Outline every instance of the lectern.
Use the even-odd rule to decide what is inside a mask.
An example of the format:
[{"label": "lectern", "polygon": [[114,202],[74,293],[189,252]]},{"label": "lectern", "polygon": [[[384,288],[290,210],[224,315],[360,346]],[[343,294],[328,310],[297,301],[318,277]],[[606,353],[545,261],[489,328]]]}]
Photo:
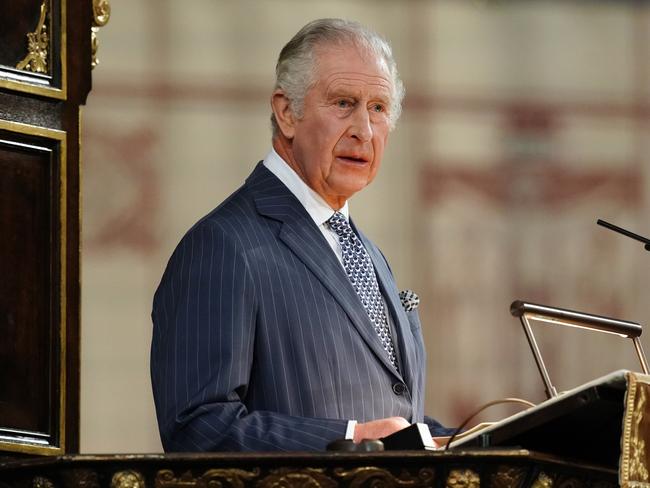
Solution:
[{"label": "lectern", "polygon": [[650,441],[650,375],[621,370],[610,374],[558,395],[532,408],[514,415],[453,443],[454,449],[480,448],[487,449],[524,447],[532,451],[550,454],[569,463],[585,463],[618,471],[620,486],[650,486],[650,447],[645,444]]},{"label": "lectern", "polygon": [[[452,443],[455,448],[478,447],[485,448],[511,446],[519,446],[536,451],[552,454],[568,461],[585,462],[618,470],[620,485],[625,486],[650,486],[650,450],[646,450],[646,441],[650,441],[650,379],[647,362],[640,340],[642,329],[640,324],[591,314],[518,301],[511,304],[511,313],[520,319],[549,399],[538,405]],[[530,325],[534,321],[554,325],[584,328],[594,331],[617,335],[632,341],[644,374],[627,371],[615,372],[563,393],[558,393],[552,383]]]}]

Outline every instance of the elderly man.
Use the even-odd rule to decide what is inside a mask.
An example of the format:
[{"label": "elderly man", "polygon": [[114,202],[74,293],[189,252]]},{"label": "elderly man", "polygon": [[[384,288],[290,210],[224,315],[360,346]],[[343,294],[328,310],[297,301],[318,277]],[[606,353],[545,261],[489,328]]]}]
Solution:
[{"label": "elderly man", "polygon": [[273,135],[271,152],[258,164],[243,186],[187,232],[172,256],[154,298],[151,366],[153,387],[161,437],[166,451],[256,450],[320,450],[337,438],[381,438],[416,422],[426,421],[434,435],[448,433],[435,420],[423,417],[425,355],[417,311],[402,304],[394,279],[382,254],[348,219],[348,199],[369,184],[377,174],[390,130],[399,116],[403,90],[389,46],[381,37],[356,23],[335,19],[314,20],[300,30],[282,50],[276,67],[277,83],[271,97]]}]

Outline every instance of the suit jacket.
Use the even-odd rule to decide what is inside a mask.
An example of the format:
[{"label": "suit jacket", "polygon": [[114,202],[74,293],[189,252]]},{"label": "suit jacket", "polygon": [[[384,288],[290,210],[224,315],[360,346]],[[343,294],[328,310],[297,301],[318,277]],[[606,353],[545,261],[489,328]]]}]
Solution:
[{"label": "suit jacket", "polygon": [[[239,190],[191,228],[174,251],[155,295],[152,316],[154,325],[151,358],[152,383],[162,443],[166,451],[255,450],[323,450],[329,441],[344,437],[348,419],[363,421],[401,415],[412,422],[423,421],[425,355],[417,311],[406,313],[401,305],[394,279],[380,251],[363,234],[359,234],[374,263],[379,284],[391,314],[400,373],[392,366],[342,266],[306,210],[282,182],[260,163]],[[435,435],[448,433],[432,419],[428,419]]]}]

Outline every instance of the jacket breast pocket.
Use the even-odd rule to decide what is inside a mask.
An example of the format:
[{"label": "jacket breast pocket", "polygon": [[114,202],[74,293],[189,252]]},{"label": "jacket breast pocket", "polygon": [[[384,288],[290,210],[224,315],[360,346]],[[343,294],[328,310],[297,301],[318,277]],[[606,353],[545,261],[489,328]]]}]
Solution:
[{"label": "jacket breast pocket", "polygon": [[415,332],[420,333],[421,327],[421,325],[419,315],[417,310],[411,310],[413,311],[405,312],[409,322],[412,331]]}]

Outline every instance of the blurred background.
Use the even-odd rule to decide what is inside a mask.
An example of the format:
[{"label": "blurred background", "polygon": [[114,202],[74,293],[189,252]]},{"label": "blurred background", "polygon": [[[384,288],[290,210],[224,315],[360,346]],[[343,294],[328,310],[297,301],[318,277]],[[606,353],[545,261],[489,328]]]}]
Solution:
[{"label": "blurred background", "polygon": [[[650,5],[642,1],[317,0],[111,0],[112,17],[99,34],[99,65],[93,74],[93,90],[83,111],[82,195],[82,303],[81,452],[157,452],[161,451],[149,378],[152,297],[171,253],[187,228],[235,190],[270,148],[269,100],[278,52],[303,24],[320,16],[357,19],[390,39],[407,92],[403,115],[391,136],[380,174],[372,185],[350,201],[355,223],[380,246],[390,262],[400,288],[410,288],[420,294],[423,329],[428,351],[427,413],[453,426],[483,403],[506,396],[518,396],[536,402],[544,399],[544,390],[519,322],[508,314],[511,301],[521,299],[650,324],[650,256],[638,243],[594,225],[599,217],[644,235],[650,235]],[[535,329],[553,380],[561,391],[620,368],[639,369],[630,341],[541,325]],[[517,410],[494,408],[480,418],[494,421]]]}]

